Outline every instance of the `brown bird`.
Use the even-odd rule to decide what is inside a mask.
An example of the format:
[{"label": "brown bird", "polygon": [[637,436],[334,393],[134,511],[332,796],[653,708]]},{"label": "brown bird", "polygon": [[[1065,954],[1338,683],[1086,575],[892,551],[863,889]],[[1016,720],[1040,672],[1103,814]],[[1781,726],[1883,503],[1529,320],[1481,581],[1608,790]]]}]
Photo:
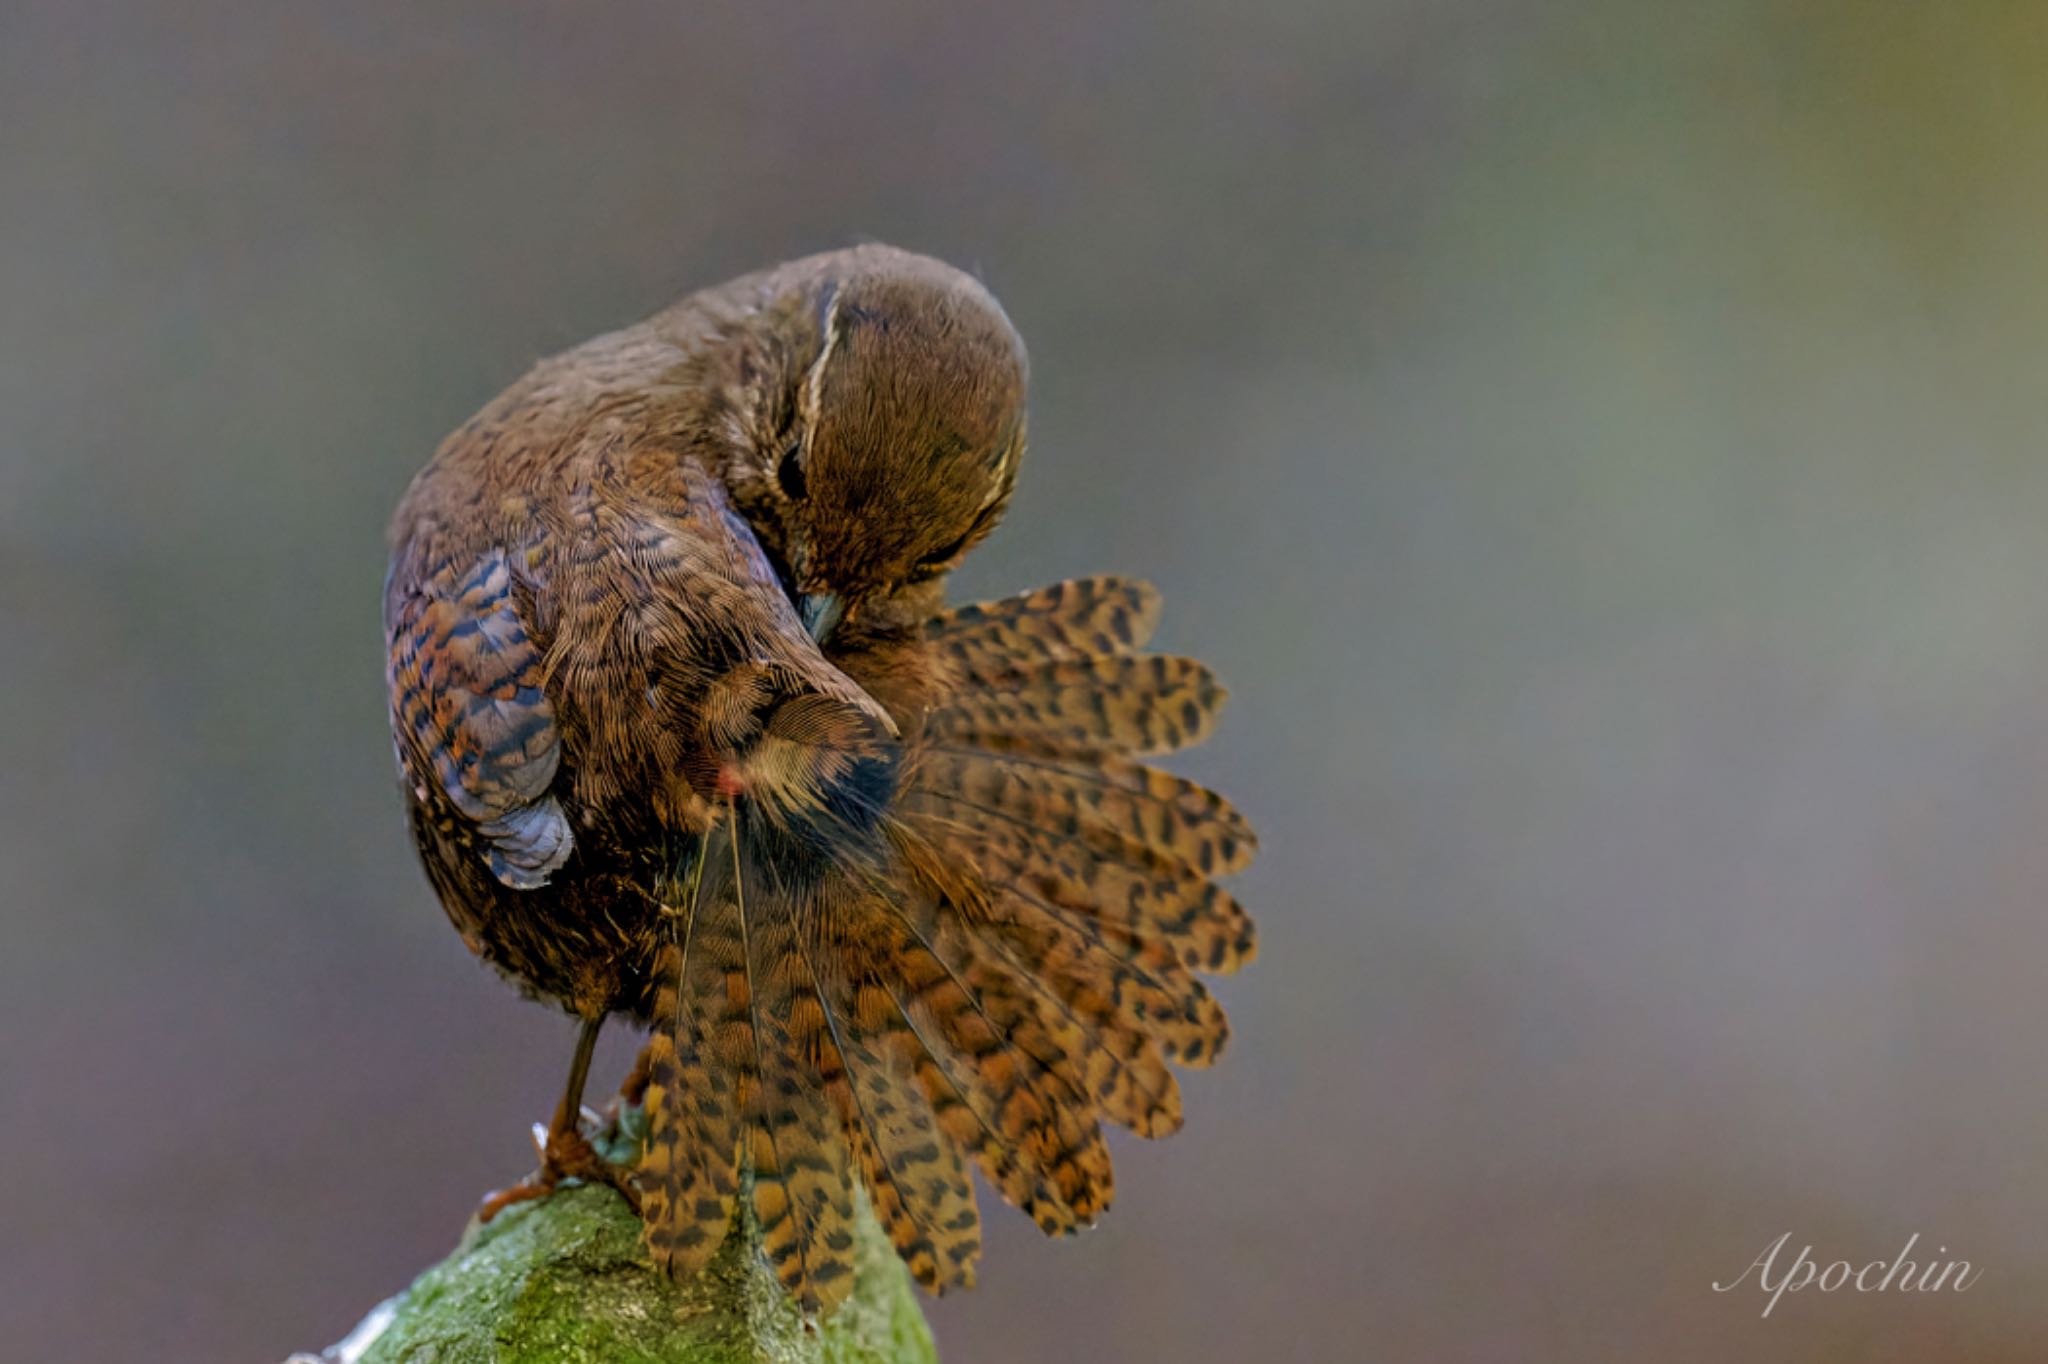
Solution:
[{"label": "brown bird", "polygon": [[[567,1091],[550,1126],[535,1190],[565,1176],[610,1179],[638,1201],[654,1256],[678,1278],[700,1269],[724,1237],[745,1187],[780,1278],[808,1312],[829,1308],[850,1288],[851,1206],[861,1183],[896,1247],[928,1289],[970,1282],[980,1235],[968,1162],[1050,1233],[1092,1222],[1112,1198],[1102,1119],[1154,1137],[1180,1125],[1180,1098],[1167,1060],[1207,1065],[1228,1037],[1224,1016],[1194,972],[1229,972],[1252,957],[1251,920],[1212,879],[1247,865],[1256,840],[1222,797],[1137,761],[1205,738],[1225,693],[1200,663],[1142,652],[1158,614],[1149,586],[1083,579],[995,603],[946,608],[944,575],[996,525],[1010,497],[1024,443],[1025,353],[1006,315],[976,280],[928,258],[873,245],[809,258],[738,279],[540,364],[446,441],[398,507],[385,604],[392,720],[409,817],[430,879],[466,944],[533,996],[557,1001],[584,1022]],[[610,1013],[645,1022],[646,1152],[630,1177],[600,1162],[577,1126],[591,1046]]]}]

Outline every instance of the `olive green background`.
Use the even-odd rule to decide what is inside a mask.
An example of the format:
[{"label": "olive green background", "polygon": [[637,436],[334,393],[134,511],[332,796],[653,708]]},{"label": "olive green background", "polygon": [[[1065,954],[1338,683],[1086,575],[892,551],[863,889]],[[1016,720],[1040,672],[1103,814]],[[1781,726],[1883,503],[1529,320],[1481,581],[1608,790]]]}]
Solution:
[{"label": "olive green background", "polygon": [[[1239,1032],[1225,1065],[1188,1080],[1188,1129],[1167,1143],[1118,1142],[1119,1205],[1095,1234],[1057,1245],[993,1205],[982,1287],[931,1312],[949,1361],[2037,1361],[2048,1345],[2048,79],[2048,8],[2037,4],[1423,0],[976,5],[103,3],[14,0],[0,17],[0,1359],[268,1361],[327,1340],[449,1246],[479,1193],[530,1168],[525,1127],[552,1104],[572,1035],[475,966],[443,921],[403,839],[384,727],[378,613],[384,515],[433,444],[533,359],[758,263],[870,237],[931,251],[984,274],[1034,349],[1033,449],[1009,524],[969,565],[961,590],[989,594],[1101,569],[1150,575],[1169,596],[1164,645],[1212,660],[1236,690],[1220,739],[1183,766],[1236,796],[1267,835],[1241,890],[1265,928],[1261,961],[1220,988]],[[1823,1260],[1890,1257],[1911,1233],[1983,1268],[1969,1293],[1905,1296],[1715,1294],[1785,1231]]]}]

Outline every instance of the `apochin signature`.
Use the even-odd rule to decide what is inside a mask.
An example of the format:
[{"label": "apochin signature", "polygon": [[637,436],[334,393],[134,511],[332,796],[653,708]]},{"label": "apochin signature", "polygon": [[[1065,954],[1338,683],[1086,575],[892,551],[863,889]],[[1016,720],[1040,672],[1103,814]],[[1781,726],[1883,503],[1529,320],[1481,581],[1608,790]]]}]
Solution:
[{"label": "apochin signature", "polygon": [[[1716,1293],[1732,1292],[1756,1271],[1758,1288],[1771,1295],[1760,1315],[1767,1318],[1785,1293],[1812,1287],[1821,1292],[1833,1292],[1852,1287],[1858,1292],[1965,1291],[1981,1277],[1982,1271],[1966,1260],[1931,1259],[1922,1263],[1907,1258],[1921,1239],[1919,1233],[1913,1233],[1894,1259],[1872,1261],[1859,1268],[1846,1260],[1837,1260],[1823,1266],[1812,1259],[1813,1246],[1803,1247],[1774,1283],[1772,1277],[1777,1259],[1792,1235],[1789,1230],[1772,1242],[1737,1278],[1725,1284],[1716,1281],[1711,1286]],[[1949,1248],[1940,1245],[1936,1254],[1946,1256]]]}]

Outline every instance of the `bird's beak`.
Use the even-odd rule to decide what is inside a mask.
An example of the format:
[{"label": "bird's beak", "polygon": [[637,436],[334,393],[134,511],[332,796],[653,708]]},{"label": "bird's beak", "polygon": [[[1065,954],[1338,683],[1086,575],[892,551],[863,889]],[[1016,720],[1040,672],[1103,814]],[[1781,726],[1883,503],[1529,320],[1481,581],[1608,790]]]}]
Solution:
[{"label": "bird's beak", "polygon": [[799,598],[798,605],[800,618],[805,629],[820,646],[824,645],[844,615],[844,600],[836,593],[805,593]]}]

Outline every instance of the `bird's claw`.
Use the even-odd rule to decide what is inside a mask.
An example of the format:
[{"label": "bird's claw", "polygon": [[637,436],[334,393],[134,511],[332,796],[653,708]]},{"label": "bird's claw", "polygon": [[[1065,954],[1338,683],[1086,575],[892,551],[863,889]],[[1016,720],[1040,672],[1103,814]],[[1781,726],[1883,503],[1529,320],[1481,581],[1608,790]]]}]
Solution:
[{"label": "bird's claw", "polygon": [[486,1224],[505,1208],[552,1194],[556,1187],[567,1180],[609,1186],[618,1191],[637,1215],[639,1211],[639,1195],[630,1169],[612,1164],[600,1155],[582,1129],[584,1120],[596,1125],[603,1121],[599,1115],[584,1107],[578,1124],[551,1129],[548,1125],[535,1123],[532,1134],[540,1164],[535,1172],[510,1187],[488,1193],[479,1206],[476,1219]]}]

